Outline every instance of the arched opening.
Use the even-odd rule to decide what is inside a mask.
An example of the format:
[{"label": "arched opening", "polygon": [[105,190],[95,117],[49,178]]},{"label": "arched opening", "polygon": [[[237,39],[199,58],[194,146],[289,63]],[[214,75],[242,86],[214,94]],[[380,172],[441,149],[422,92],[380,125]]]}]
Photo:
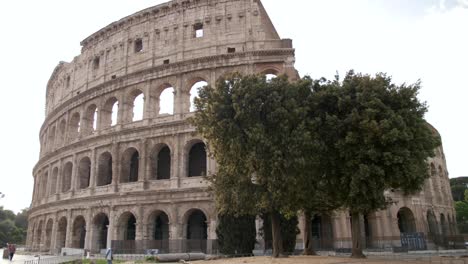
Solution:
[{"label": "arched opening", "polygon": [[95,104],[91,104],[86,110],[85,115],[83,118],[83,132],[88,135],[93,133],[96,129],[97,117],[97,107]]},{"label": "arched opening", "polygon": [[53,220],[51,219],[50,218],[47,222],[46,226],[45,243],[45,250],[50,250],[51,242],[52,238]]},{"label": "arched opening", "polygon": [[80,114],[78,113],[74,113],[71,118],[70,120],[69,127],[69,138],[72,140],[77,139],[79,135],[80,129]]},{"label": "arched opening", "polygon": [[35,238],[36,236],[36,249],[39,250],[43,247],[42,242],[42,232],[43,224],[44,224],[42,220],[41,220],[37,228]]},{"label": "arched opening", "polygon": [[333,249],[333,233],[331,221],[331,217],[328,215],[315,215],[311,222],[311,231],[312,241],[314,249]]},{"label": "arched opening", "polygon": [[441,213],[440,216],[440,229],[444,238],[450,234],[449,229],[449,228],[445,215]]},{"label": "arched opening", "polygon": [[138,181],[139,165],[139,155],[138,151],[134,148],[128,148],[124,153],[122,157],[122,165],[121,176],[120,183],[134,182]]},{"label": "arched opening", "polygon": [[50,150],[54,149],[54,146],[56,130],[55,126],[53,126],[50,130],[49,132],[49,136],[48,140],[49,148]]},{"label": "arched opening", "polygon": [[412,212],[409,208],[405,207],[401,207],[397,214],[398,222],[398,226],[401,234],[402,233],[411,233],[416,232],[415,221],[414,216]]},{"label": "arched opening", "polygon": [[112,174],[112,157],[110,153],[109,152],[105,152],[100,155],[98,162],[98,172],[96,184],[98,186],[102,186],[111,184],[113,175]]},{"label": "arched opening", "polygon": [[121,240],[131,240],[131,241],[135,240],[136,236],[136,220],[135,216],[131,213],[130,212],[126,212],[120,217],[118,227],[118,239]]},{"label": "arched opening", "polygon": [[438,244],[439,236],[437,221],[434,214],[432,210],[428,210],[427,213],[427,220],[429,232],[428,231],[428,236],[434,243]]},{"label": "arched opening", "polygon": [[56,238],[56,248],[59,249],[65,247],[66,238],[67,234],[66,235],[67,227],[67,219],[64,217],[60,218],[60,219],[58,223],[58,226]]},{"label": "arched opening", "polygon": [[106,214],[102,213],[100,213],[94,217],[93,224],[93,228],[94,228],[93,232],[92,247],[93,251],[98,252],[103,249],[107,248],[107,240],[108,234],[109,220]]},{"label": "arched opening", "polygon": [[196,109],[194,102],[195,98],[197,98],[199,93],[200,88],[207,86],[208,84],[206,81],[202,80],[201,80],[192,85],[192,86],[190,90],[190,107],[189,111],[193,113]]},{"label": "arched opening", "polygon": [[439,202],[441,201],[441,197],[440,182],[437,176],[437,170],[433,162],[430,166],[431,170],[431,178],[432,184],[434,191],[436,201]]},{"label": "arched opening", "polygon": [[151,248],[158,248],[160,252],[169,252],[169,219],[166,213],[158,210],[151,213],[148,220],[148,234],[152,240]]},{"label": "arched opening", "polygon": [[191,212],[187,220],[186,236],[187,240],[187,252],[206,252],[207,228],[207,219],[204,213],[200,210],[195,209]]},{"label": "arched opening", "polygon": [[79,189],[84,189],[89,187],[90,182],[91,162],[89,158],[87,157],[85,157],[81,159],[79,163],[78,173]]},{"label": "arched opening", "polygon": [[58,180],[58,168],[56,167],[54,167],[52,171],[52,176],[50,184],[49,195],[53,195],[56,194],[57,190],[56,191],[57,186],[56,183]]},{"label": "arched opening", "polygon": [[117,124],[118,110],[119,106],[117,98],[113,97],[109,98],[101,109],[100,112],[100,127],[104,128],[108,128]]},{"label": "arched opening", "polygon": [[133,122],[142,120],[143,119],[144,109],[144,94],[139,90],[137,90],[133,92],[133,95],[134,99],[132,103],[133,106],[132,119]]},{"label": "arched opening", "polygon": [[174,88],[171,86],[167,86],[169,87],[164,88],[159,97],[159,115],[166,114],[173,115],[174,111]]},{"label": "arched opening", "polygon": [[170,179],[171,165],[171,156],[169,147],[165,144],[162,148],[158,148],[154,150],[151,156],[152,168],[152,178],[158,180]]},{"label": "arched opening", "polygon": [[199,143],[194,144],[191,148],[189,152],[188,167],[188,177],[203,176],[205,176],[207,171],[206,168],[207,168],[206,147],[204,143],[203,142],[199,142]]},{"label": "arched opening", "polygon": [[67,121],[63,120],[60,122],[59,129],[59,134],[57,140],[57,144],[58,146],[62,146],[65,141],[66,131],[66,122]]},{"label": "arched opening", "polygon": [[75,220],[73,224],[72,237],[72,248],[79,248],[83,249],[85,244],[86,232],[86,222],[83,216],[78,216]]},{"label": "arched opening", "polygon": [[66,192],[70,190],[71,188],[72,173],[73,165],[71,162],[67,162],[64,167],[62,173],[62,192]]},{"label": "arched opening", "polygon": [[48,178],[48,174],[46,171],[42,176],[41,185],[40,196],[41,198],[45,198],[47,195]]}]

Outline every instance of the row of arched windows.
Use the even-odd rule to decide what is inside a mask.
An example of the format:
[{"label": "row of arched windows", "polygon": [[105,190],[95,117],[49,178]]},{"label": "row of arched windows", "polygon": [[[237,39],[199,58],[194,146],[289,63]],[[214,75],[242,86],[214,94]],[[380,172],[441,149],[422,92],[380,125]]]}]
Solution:
[{"label": "row of arched windows", "polygon": [[[107,247],[108,235],[112,233],[109,229],[109,218],[107,214],[103,213],[99,213],[90,220],[92,230],[86,230],[86,218],[80,215],[74,218],[70,224],[66,217],[62,217],[55,223],[56,237],[52,238],[54,223],[52,219],[47,220],[45,227],[43,220],[35,224],[32,230],[32,236],[31,240],[33,249],[43,246],[42,250],[50,250],[52,240],[56,240],[56,248],[61,248],[66,246],[66,241],[69,240],[72,248],[85,248],[86,236],[89,236],[91,231],[93,232],[90,247],[94,251],[98,252],[99,250]],[[183,238],[191,240],[206,240],[208,235],[207,230],[207,218],[204,212],[198,209],[191,209],[186,213],[185,222],[183,233]],[[163,211],[159,210],[154,210],[145,221],[143,232],[147,233],[146,236],[152,240],[167,240],[170,238],[169,229],[170,222],[167,214]],[[135,240],[137,235],[137,225],[140,224],[132,212],[127,211],[117,217],[116,225],[114,226],[116,235],[115,240]],[[71,233],[67,233],[67,225],[71,224]],[[168,250],[168,244],[161,249],[164,251]],[[43,233],[43,228],[45,228],[45,233]],[[67,238],[71,235],[71,239]]]},{"label": "row of arched windows", "polygon": [[449,190],[448,183],[448,179],[446,175],[446,173],[443,169],[441,165],[439,165],[437,169],[434,163],[430,163],[430,179],[427,180],[425,188],[426,194],[427,196],[431,193],[430,189],[431,185],[434,192],[436,201],[440,203],[443,202],[444,198]]},{"label": "row of arched windows", "polygon": [[[53,167],[50,178],[48,172],[39,176],[37,191],[39,199],[57,193],[70,191],[72,188],[72,181],[76,181],[76,189],[85,189],[91,186],[91,178],[92,162],[90,158],[86,156],[78,161],[75,179],[72,180],[74,164],[70,161],[66,162],[59,171],[59,167]],[[165,180],[171,178],[172,170],[172,154],[168,145],[162,144],[154,148],[149,156],[150,180]],[[130,147],[123,152],[121,156],[119,181],[120,183],[137,182],[140,176],[140,153],[136,148]],[[202,142],[195,142],[188,152],[186,177],[204,176],[207,172],[207,162],[206,145]],[[103,186],[111,184],[114,180],[115,174],[113,170],[113,157],[111,152],[107,151],[100,154],[97,159],[97,162],[95,186]],[[60,186],[55,185],[59,182]]]},{"label": "row of arched windows", "polygon": [[[92,135],[97,130],[104,129],[112,127],[119,123],[129,123],[143,120],[145,109],[145,96],[143,91],[138,88],[129,93],[127,98],[124,98],[124,111],[119,111],[120,104],[119,99],[115,96],[108,98],[100,108],[94,103],[86,107],[83,113],[78,111],[71,114],[67,122],[64,118],[59,122],[58,126],[52,125],[42,139],[43,149],[51,150],[55,147],[62,146],[69,140],[74,140],[82,136]],[[175,107],[174,87],[169,84],[164,84],[160,89],[161,91],[158,96],[158,103],[154,105],[155,111],[159,115],[173,115]],[[199,81],[192,85],[190,91],[190,103],[189,112],[195,111],[194,100],[198,95],[199,88],[207,85],[206,81],[197,77]]]}]

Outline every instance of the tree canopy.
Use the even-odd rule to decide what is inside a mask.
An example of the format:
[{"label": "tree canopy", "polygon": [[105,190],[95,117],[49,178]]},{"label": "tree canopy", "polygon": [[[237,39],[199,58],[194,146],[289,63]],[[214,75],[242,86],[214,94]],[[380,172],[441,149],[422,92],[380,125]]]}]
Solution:
[{"label": "tree canopy", "polygon": [[296,82],[289,82],[284,76],[270,81],[261,76],[248,76],[234,75],[218,81],[215,87],[208,86],[201,89],[195,103],[197,111],[192,121],[201,135],[208,141],[210,151],[219,165],[215,175],[211,178],[217,209],[220,214],[245,215],[269,213],[271,217],[274,256],[281,254],[280,215],[293,216],[299,210],[306,212],[322,212],[340,207],[350,210],[353,221],[353,256],[363,256],[359,241],[360,233],[359,215],[385,208],[389,201],[383,191],[390,189],[400,190],[407,195],[420,189],[425,180],[429,177],[426,160],[434,155],[434,150],[440,142],[424,119],[427,107],[417,99],[420,83],[396,86],[386,74],[379,74],[375,76],[356,74],[351,70],[342,81],[312,80],[306,77]]},{"label": "tree canopy", "polygon": [[6,244],[7,242],[20,244],[25,242],[26,238],[27,228],[27,209],[23,209],[20,213],[16,214],[12,211],[3,209],[3,207],[0,207],[0,246]]}]

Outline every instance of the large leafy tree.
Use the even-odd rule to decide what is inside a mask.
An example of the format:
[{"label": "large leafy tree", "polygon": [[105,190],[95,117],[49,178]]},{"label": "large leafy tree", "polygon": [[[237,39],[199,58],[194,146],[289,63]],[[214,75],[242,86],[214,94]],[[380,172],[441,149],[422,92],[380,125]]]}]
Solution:
[{"label": "large leafy tree", "polygon": [[315,118],[320,124],[313,127],[320,136],[325,147],[321,153],[323,169],[336,189],[336,196],[342,206],[350,210],[352,225],[352,257],[364,257],[360,237],[360,215],[385,208],[389,201],[383,192],[388,189],[399,189],[406,195],[419,190],[429,176],[426,162],[427,158],[434,156],[434,150],[440,143],[424,119],[427,109],[425,104],[420,102],[417,97],[420,86],[419,82],[411,85],[396,85],[391,82],[391,77],[379,73],[374,77],[349,71],[343,81],[317,81],[314,86],[314,96],[310,99]]},{"label": "large leafy tree", "polygon": [[211,178],[218,214],[241,215],[257,215],[261,213],[269,213],[271,221],[273,244],[273,256],[278,257],[283,253],[280,226],[280,215],[294,215],[298,209],[299,193],[298,186],[303,183],[302,176],[307,159],[304,155],[304,149],[308,149],[311,154],[315,143],[307,125],[308,107],[306,98],[311,95],[310,80],[302,80],[293,84],[283,77],[267,81],[263,76],[245,76],[235,75],[225,79],[219,79],[215,87],[205,87],[200,90],[199,97],[195,101],[197,112],[192,120],[198,132],[208,140],[210,150],[219,165],[216,174]]},{"label": "large leafy tree", "polygon": [[26,238],[27,224],[27,209],[22,210],[22,212],[15,215],[13,211],[9,210],[4,210],[3,207],[0,207],[0,245],[3,245],[8,242],[15,243],[24,243]]}]

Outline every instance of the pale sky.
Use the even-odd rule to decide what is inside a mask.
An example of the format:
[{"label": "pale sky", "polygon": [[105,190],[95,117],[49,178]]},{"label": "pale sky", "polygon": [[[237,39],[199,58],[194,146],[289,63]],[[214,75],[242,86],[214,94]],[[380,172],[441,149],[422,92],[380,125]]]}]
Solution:
[{"label": "pale sky", "polygon": [[[342,76],[350,69],[365,73],[387,72],[398,83],[413,83],[421,78],[422,88],[419,98],[429,104],[429,111],[426,118],[441,134],[450,177],[468,176],[467,157],[468,143],[466,137],[468,126],[466,119],[468,112],[464,103],[468,96],[466,80],[468,76],[468,0],[292,0],[286,1],[262,0],[281,38],[291,38],[296,49],[296,66],[301,76],[309,75],[315,78],[323,77],[332,78],[337,71]],[[1,98],[0,110],[2,125],[0,137],[0,192],[7,194],[0,201],[0,205],[17,212],[30,205],[33,186],[32,170],[39,157],[39,130],[44,118],[46,84],[56,65],[61,61],[70,61],[80,53],[80,41],[110,23],[145,8],[165,2],[160,0],[11,0],[0,1],[0,48]]]}]

